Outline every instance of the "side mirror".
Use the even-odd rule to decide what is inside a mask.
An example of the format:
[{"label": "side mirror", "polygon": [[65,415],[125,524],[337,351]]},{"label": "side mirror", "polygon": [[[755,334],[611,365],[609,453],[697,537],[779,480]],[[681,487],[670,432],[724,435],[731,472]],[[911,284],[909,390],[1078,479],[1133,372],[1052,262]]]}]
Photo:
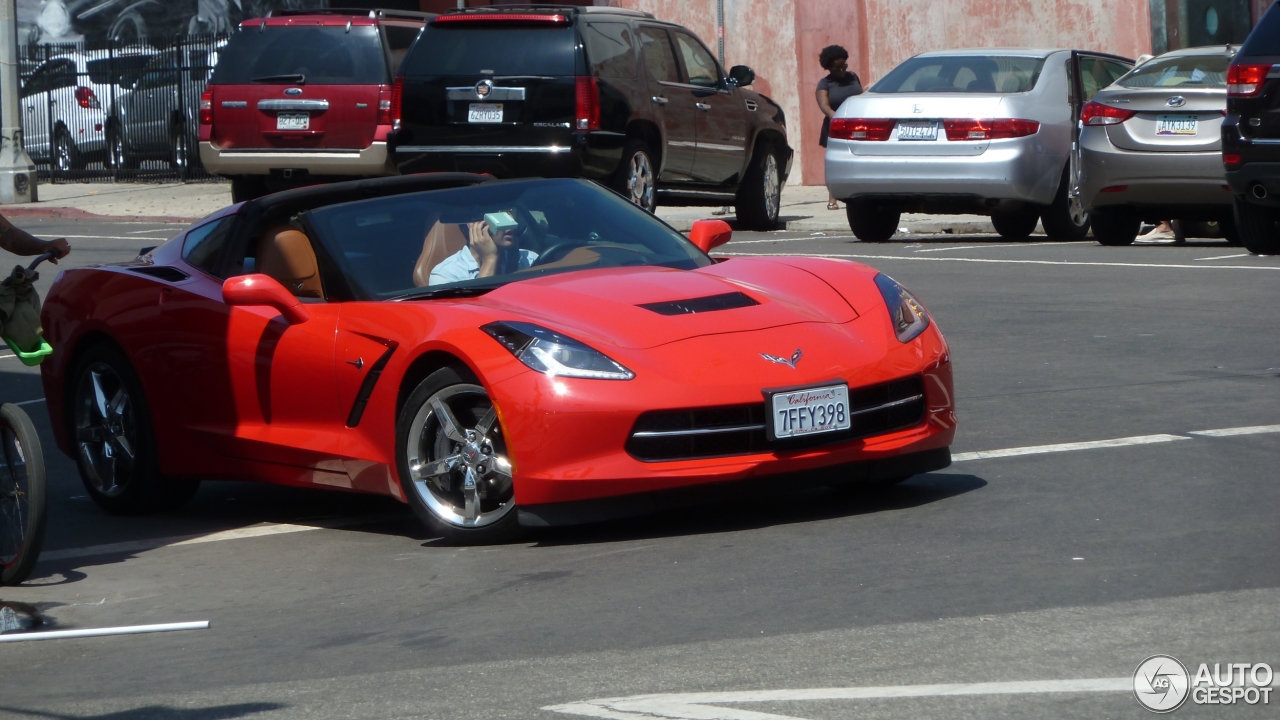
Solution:
[{"label": "side mirror", "polygon": [[690,241],[706,253],[730,241],[732,234],[732,229],[724,220],[697,220],[693,225],[688,237]]},{"label": "side mirror", "polygon": [[745,87],[751,85],[755,79],[755,73],[750,67],[743,65],[732,66],[729,73],[730,79],[735,86],[740,87]]},{"label": "side mirror", "polygon": [[225,281],[222,289],[224,301],[231,306],[263,306],[273,308],[280,312],[288,323],[292,325],[303,323],[310,319],[310,314],[300,301],[273,278],[263,274],[250,274],[229,278]]}]

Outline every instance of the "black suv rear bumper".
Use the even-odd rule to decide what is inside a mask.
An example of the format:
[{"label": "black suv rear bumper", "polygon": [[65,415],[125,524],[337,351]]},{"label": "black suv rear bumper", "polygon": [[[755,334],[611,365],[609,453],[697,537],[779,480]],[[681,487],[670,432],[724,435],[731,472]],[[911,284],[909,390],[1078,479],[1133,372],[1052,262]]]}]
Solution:
[{"label": "black suv rear bumper", "polygon": [[[1235,194],[1254,204],[1272,207],[1280,207],[1280,162],[1251,162],[1242,165],[1236,169],[1226,171],[1225,177]],[[1257,197],[1260,192],[1264,197]]]},{"label": "black suv rear bumper", "polygon": [[501,178],[538,177],[583,177],[599,180],[611,177],[621,161],[623,138],[575,135],[569,143],[548,145],[469,145],[438,143],[398,143],[394,136],[390,141],[393,161],[401,173],[440,172],[486,173]]}]

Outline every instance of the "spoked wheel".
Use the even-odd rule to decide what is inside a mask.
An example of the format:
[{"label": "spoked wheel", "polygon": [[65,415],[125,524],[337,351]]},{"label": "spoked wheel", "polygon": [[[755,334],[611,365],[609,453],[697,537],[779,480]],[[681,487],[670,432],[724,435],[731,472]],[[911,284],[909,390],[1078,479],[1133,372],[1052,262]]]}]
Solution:
[{"label": "spoked wheel", "polygon": [[60,173],[69,173],[73,170],[80,169],[79,154],[73,142],[66,132],[59,132],[56,138],[53,161],[55,170]]},{"label": "spoked wheel", "polygon": [[46,510],[45,472],[40,441],[30,418],[17,405],[0,404],[0,585],[17,585],[29,576],[37,561],[43,540]]},{"label": "spoked wheel", "polygon": [[761,143],[751,161],[735,199],[736,218],[744,229],[758,231],[770,231],[778,228],[782,182],[777,152],[772,145]]},{"label": "spoked wheel", "polygon": [[185,129],[179,128],[173,133],[171,144],[170,165],[178,174],[180,179],[187,179],[189,168],[189,142]]},{"label": "spoked wheel", "polygon": [[451,541],[468,544],[496,543],[513,537],[518,530],[511,466],[497,411],[484,388],[449,367],[432,374],[417,387],[402,411],[398,432],[402,485],[416,513]]},{"label": "spoked wheel", "polygon": [[643,141],[633,140],[628,143],[623,153],[624,163],[619,169],[615,185],[618,191],[638,206],[652,214],[656,208],[656,172],[648,146]]}]

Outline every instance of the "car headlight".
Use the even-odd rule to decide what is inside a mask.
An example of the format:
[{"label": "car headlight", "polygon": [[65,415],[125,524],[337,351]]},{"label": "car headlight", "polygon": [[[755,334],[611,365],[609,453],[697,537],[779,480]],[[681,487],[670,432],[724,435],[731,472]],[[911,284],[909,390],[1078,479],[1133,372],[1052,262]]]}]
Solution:
[{"label": "car headlight", "polygon": [[535,324],[520,322],[493,322],[480,328],[500,343],[524,364],[532,369],[550,376],[614,380],[629,380],[635,377],[633,372],[600,352],[574,339]]},{"label": "car headlight", "polygon": [[880,273],[874,279],[885,301],[896,336],[901,342],[906,343],[918,336],[929,327],[930,322],[928,314],[918,300],[904,287],[888,276]]}]

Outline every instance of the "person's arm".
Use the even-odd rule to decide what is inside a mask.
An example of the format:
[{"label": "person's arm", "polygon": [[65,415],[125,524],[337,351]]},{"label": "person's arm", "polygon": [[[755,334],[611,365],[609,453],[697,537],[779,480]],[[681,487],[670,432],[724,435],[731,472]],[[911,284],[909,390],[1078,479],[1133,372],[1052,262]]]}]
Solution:
[{"label": "person's arm", "polygon": [[0,215],[0,248],[16,255],[25,256],[39,255],[51,250],[55,252],[55,257],[50,261],[56,263],[57,259],[64,257],[70,252],[70,247],[65,238],[61,238],[51,241],[43,241],[33,236],[29,233],[14,226]]},{"label": "person's arm", "polygon": [[816,97],[819,107],[827,118],[833,118],[835,114],[835,110],[832,109],[829,103],[829,94],[827,90],[822,88],[816,89]]},{"label": "person's arm", "polygon": [[476,256],[479,267],[477,278],[491,277],[496,274],[500,256],[499,250],[490,232],[487,222],[481,221],[469,224],[470,246]]}]

